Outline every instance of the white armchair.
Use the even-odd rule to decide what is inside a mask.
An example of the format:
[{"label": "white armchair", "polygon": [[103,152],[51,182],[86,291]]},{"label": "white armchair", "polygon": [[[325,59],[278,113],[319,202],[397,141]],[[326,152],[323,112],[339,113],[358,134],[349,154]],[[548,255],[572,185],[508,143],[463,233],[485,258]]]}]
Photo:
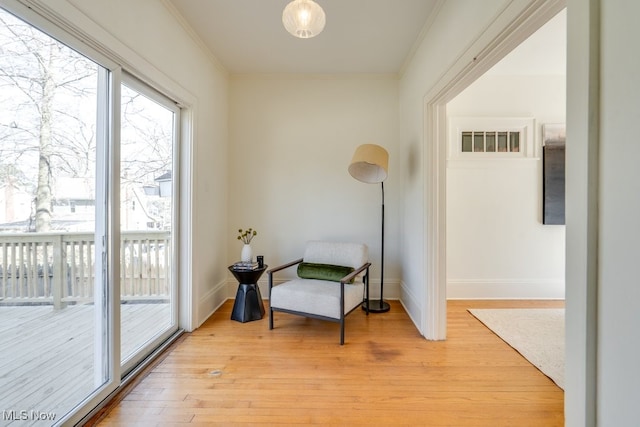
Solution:
[{"label": "white armchair", "polygon": [[[368,316],[369,275],[368,248],[363,244],[316,241],[307,242],[303,258],[268,270],[270,311],[269,328],[274,329],[274,311],[283,312],[340,323],[340,345],[344,344],[344,333],[345,317],[364,303]],[[273,279],[274,273],[297,265],[297,278],[275,285]]]}]

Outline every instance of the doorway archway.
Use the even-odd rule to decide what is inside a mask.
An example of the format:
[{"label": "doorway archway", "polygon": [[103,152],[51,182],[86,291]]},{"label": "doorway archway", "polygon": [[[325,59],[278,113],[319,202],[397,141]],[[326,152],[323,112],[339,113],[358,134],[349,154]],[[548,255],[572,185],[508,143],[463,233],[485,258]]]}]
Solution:
[{"label": "doorway archway", "polygon": [[424,98],[425,164],[429,172],[425,174],[425,281],[426,285],[425,302],[422,330],[425,337],[432,340],[441,340],[446,338],[446,288],[447,284],[446,269],[447,246],[446,237],[446,169],[447,149],[446,104],[454,98],[558,13],[567,6],[565,0],[553,0],[535,4],[523,11],[513,11],[507,8],[458,60]]}]

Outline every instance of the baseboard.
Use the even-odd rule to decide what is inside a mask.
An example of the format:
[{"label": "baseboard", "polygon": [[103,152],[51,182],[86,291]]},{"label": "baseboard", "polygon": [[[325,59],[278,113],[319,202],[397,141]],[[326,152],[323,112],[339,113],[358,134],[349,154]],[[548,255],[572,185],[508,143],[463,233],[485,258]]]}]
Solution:
[{"label": "baseboard", "polygon": [[[564,281],[550,280],[534,280],[524,281],[502,280],[459,280],[448,282],[447,291],[447,299],[565,299]],[[421,334],[422,314],[420,302],[407,286],[399,280],[386,280],[384,284],[384,300],[399,300],[412,321]],[[235,297],[238,285],[236,279],[230,278],[211,289],[200,301],[198,313],[204,313],[199,316],[198,327],[228,299]],[[380,289],[380,279],[373,279],[370,283],[371,299],[379,299]],[[268,279],[261,279],[258,283],[263,300],[268,300]],[[277,285],[289,279],[274,280]]]},{"label": "baseboard", "polygon": [[[383,298],[385,300],[399,300],[401,295],[401,287],[399,279],[385,279],[383,293],[384,293]],[[380,279],[371,279],[369,284],[370,288],[370,296],[372,300],[379,299],[380,297]]]},{"label": "baseboard", "polygon": [[400,302],[411,320],[421,335],[425,335],[424,334],[421,328],[422,320],[422,311],[420,308],[422,305],[409,289],[404,282],[401,282],[400,289]]},{"label": "baseboard", "polygon": [[500,280],[450,280],[447,284],[447,299],[565,299],[565,284],[563,280]]},{"label": "baseboard", "polygon": [[201,326],[225,301],[229,299],[228,282],[226,280],[219,283],[210,290],[199,300],[198,307],[198,322],[197,327]]}]

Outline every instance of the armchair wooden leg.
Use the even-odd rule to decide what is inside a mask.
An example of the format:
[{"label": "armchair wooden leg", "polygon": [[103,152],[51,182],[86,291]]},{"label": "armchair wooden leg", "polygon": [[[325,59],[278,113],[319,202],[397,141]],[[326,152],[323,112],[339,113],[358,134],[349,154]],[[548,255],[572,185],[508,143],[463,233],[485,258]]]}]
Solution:
[{"label": "armchair wooden leg", "polygon": [[343,317],[340,322],[340,345],[343,345],[344,343],[344,336],[345,322]]}]

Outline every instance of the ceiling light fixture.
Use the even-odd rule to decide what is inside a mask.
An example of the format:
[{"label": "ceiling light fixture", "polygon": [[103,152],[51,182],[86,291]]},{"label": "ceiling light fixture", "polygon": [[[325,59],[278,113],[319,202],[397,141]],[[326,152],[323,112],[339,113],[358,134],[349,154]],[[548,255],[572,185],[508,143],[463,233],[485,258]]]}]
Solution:
[{"label": "ceiling light fixture", "polygon": [[324,28],[326,20],[324,11],[317,3],[312,0],[292,0],[285,8],[282,15],[282,21],[286,30],[293,35],[299,38],[310,38],[319,34]]}]

